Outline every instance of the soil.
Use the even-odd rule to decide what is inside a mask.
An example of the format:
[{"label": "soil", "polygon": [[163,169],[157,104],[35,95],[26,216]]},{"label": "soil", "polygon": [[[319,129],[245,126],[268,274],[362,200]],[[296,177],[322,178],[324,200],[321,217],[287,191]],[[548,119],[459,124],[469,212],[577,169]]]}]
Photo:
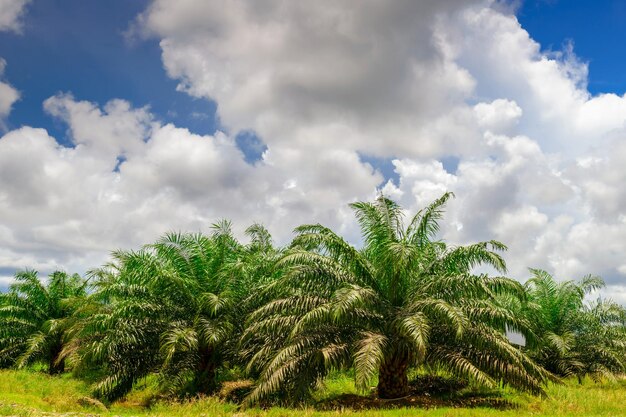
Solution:
[{"label": "soil", "polygon": [[351,394],[344,394],[319,402],[315,407],[321,410],[336,410],[347,409],[356,410],[401,408],[405,407],[426,408],[435,408],[446,407],[463,408],[486,407],[500,410],[518,408],[515,404],[501,397],[495,393],[475,393],[466,390],[467,385],[464,381],[433,376],[421,376],[410,383],[411,387],[409,395],[401,398],[388,400],[378,398],[375,392],[367,396]]},{"label": "soil", "polygon": [[357,411],[361,410],[415,407],[420,408],[435,408],[446,407],[463,408],[486,407],[502,410],[516,408],[516,405],[504,399],[485,396],[461,396],[457,397],[441,398],[425,395],[411,395],[399,399],[389,400],[384,400],[380,399],[375,396],[361,396],[353,394],[344,394],[334,398],[318,403],[316,408],[323,410],[334,410],[349,409]]}]

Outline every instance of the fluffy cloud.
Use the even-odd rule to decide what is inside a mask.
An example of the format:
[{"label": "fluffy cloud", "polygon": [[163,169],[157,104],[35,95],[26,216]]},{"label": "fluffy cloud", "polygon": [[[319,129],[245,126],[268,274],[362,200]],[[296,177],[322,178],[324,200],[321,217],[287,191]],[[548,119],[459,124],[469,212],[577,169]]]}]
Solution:
[{"label": "fluffy cloud", "polygon": [[[618,285],[625,276],[620,255],[626,252],[626,241],[619,232],[624,216],[624,155],[622,134],[626,112],[626,98],[614,94],[590,95],[586,88],[588,69],[568,44],[562,51],[544,52],[511,14],[496,7],[490,1],[366,3],[359,9],[334,2],[295,4],[273,1],[258,2],[238,1],[229,7],[200,5],[191,1],[174,3],[156,0],[138,20],[145,33],[161,38],[164,65],[170,76],[180,80],[179,88],[193,95],[217,100],[221,120],[232,129],[253,129],[270,147],[265,159],[268,164],[277,153],[286,155],[280,162],[287,172],[331,148],[381,157],[393,157],[400,184],[388,183],[383,190],[414,209],[446,190],[455,190],[459,198],[451,205],[445,237],[454,243],[494,237],[509,243],[511,272],[523,278],[527,266],[545,267],[568,277],[590,272],[604,273],[610,282]],[[604,235],[613,239],[602,256],[598,256],[598,239]],[[460,159],[457,169],[447,170],[440,161],[452,156]],[[324,177],[324,169],[311,170],[315,178]],[[307,183],[305,190],[315,189],[316,183]]]},{"label": "fluffy cloud", "polygon": [[[78,101],[70,95],[62,94],[47,99],[43,105],[47,112],[67,123],[72,147],[63,147],[43,129],[24,127],[7,133],[0,140],[0,238],[0,265],[3,270],[32,267],[47,271],[60,267],[82,271],[102,263],[110,250],[120,247],[131,248],[150,241],[169,230],[207,231],[213,221],[226,216],[234,221],[239,233],[253,221],[263,222],[276,232],[282,243],[286,243],[293,227],[317,217],[338,228],[344,223],[347,213],[336,209],[344,204],[344,196],[368,194],[382,178],[370,167],[362,164],[356,154],[338,150],[329,152],[305,166],[284,168],[281,160],[289,159],[289,155],[279,152],[266,158],[269,162],[254,166],[248,164],[233,138],[221,132],[211,136],[199,136],[179,127],[158,123],[146,109],[134,109],[124,100],[111,100],[102,109],[90,102]],[[311,176],[314,169],[324,169],[324,175]]]},{"label": "fluffy cloud", "polygon": [[[19,32],[21,29],[21,21],[20,19],[24,12],[26,6],[30,0],[0,0],[0,32],[7,31]],[[9,84],[0,80],[0,127],[0,131],[6,130],[4,121],[9,114],[13,105],[20,97],[19,92]],[[6,61],[0,57],[0,79],[3,77],[6,65]]]},{"label": "fluffy cloud", "polygon": [[222,122],[231,129],[254,129],[271,146],[325,149],[329,147],[354,150],[377,156],[435,156],[447,152],[450,147],[469,148],[471,138],[459,138],[448,121],[436,125],[439,119],[472,117],[464,114],[447,115],[471,93],[475,83],[472,76],[452,60],[433,34],[433,23],[442,15],[463,6],[464,1],[399,1],[392,4],[376,1],[366,1],[357,8],[347,3],[327,1],[301,3],[273,1],[256,2],[236,1],[226,7],[218,3],[156,1],[138,20],[146,32],[162,37],[163,62],[170,76],[181,80],[179,88],[195,96],[217,100]]},{"label": "fluffy cloud", "polygon": [[[170,229],[203,230],[218,217],[228,216],[241,229],[254,220],[264,222],[282,243],[288,241],[292,227],[303,222],[324,222],[358,243],[358,231],[346,203],[375,196],[378,187],[413,211],[450,189],[458,197],[450,204],[442,237],[454,244],[494,238],[509,244],[510,274],[524,280],[527,266],[547,268],[562,278],[574,278],[590,272],[604,275],[614,296],[625,302],[626,196],[625,97],[613,94],[591,95],[586,88],[588,69],[569,46],[558,52],[544,52],[520,25],[514,15],[497,8],[489,1],[365,1],[357,8],[335,1],[285,2],[279,0],[215,2],[155,0],[135,22],[135,33],[159,37],[165,71],[179,82],[179,89],[197,97],[215,100],[225,133],[202,137],[177,126],[160,124],[147,109],[134,109],[124,100],[113,100],[102,107],[61,94],[44,102],[46,111],[67,123],[74,147],[62,147],[44,131],[26,127],[6,134],[0,142],[0,268],[59,265],[80,270],[101,263],[110,248],[137,246]],[[260,160],[249,165],[233,138],[237,131],[252,130],[268,145]],[[368,157],[392,161],[398,180],[386,182]]]},{"label": "fluffy cloud", "polygon": [[21,18],[24,12],[26,6],[31,0],[0,0],[0,31],[14,31],[18,32],[21,28]]},{"label": "fluffy cloud", "polygon": [[[21,29],[21,18],[24,12],[26,6],[31,0],[0,0],[0,32],[9,31],[19,32]],[[1,81],[6,65],[6,61],[0,57],[0,131],[6,130],[4,121],[9,114],[13,105],[20,97],[19,92],[8,83]]]},{"label": "fluffy cloud", "polygon": [[476,115],[478,125],[483,128],[492,132],[507,132],[517,125],[522,114],[522,109],[513,101],[505,99],[497,99],[489,103],[485,102],[480,102],[474,106],[474,111]]},{"label": "fluffy cloud", "polygon": [[[67,148],[61,146],[43,130],[26,127],[7,133],[0,141],[0,211],[4,227],[4,240],[21,244],[21,249],[44,252],[43,258],[52,258],[61,264],[90,251],[105,252],[121,245],[137,245],[170,228],[198,229],[207,218],[214,218],[221,214],[210,209],[203,213],[204,202],[224,198],[223,192],[247,167],[233,141],[221,133],[205,137],[194,135],[187,130],[155,123],[145,109],[131,109],[126,101],[111,101],[101,110],[92,103],[75,101],[71,96],[61,95],[46,100],[46,110],[68,122],[74,147]],[[6,262],[2,266],[24,266]],[[194,206],[193,196],[201,203]]]},{"label": "fluffy cloud", "polygon": [[[9,114],[14,103],[18,100],[20,96],[19,92],[7,83],[0,81],[0,127],[3,127],[2,122]],[[6,65],[6,61],[0,57],[0,78],[3,76]]]}]

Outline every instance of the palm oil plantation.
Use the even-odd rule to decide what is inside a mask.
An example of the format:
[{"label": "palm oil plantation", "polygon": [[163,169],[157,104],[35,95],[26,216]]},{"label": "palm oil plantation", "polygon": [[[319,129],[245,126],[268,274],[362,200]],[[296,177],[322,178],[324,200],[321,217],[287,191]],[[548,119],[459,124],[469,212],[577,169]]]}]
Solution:
[{"label": "palm oil plantation", "polygon": [[0,415],[50,415],[73,412],[125,415],[229,415],[236,412],[260,415],[363,413],[370,415],[576,415],[615,415],[614,405],[626,400],[626,309],[607,299],[592,300],[594,291],[604,286],[602,279],[592,275],[576,280],[553,276],[547,271],[531,268],[526,282],[506,276],[505,244],[494,240],[453,247],[437,237],[451,193],[445,194],[412,216],[384,195],[373,201],[350,204],[361,230],[362,243],[357,247],[323,224],[305,224],[295,229],[291,244],[277,248],[267,230],[260,223],[248,227],[246,244],[236,238],[228,221],[215,222],[209,234],[170,233],[140,249],[113,251],[109,263],[89,271],[85,276],[58,271],[43,279],[34,269],[17,272],[8,291],[0,296]]}]

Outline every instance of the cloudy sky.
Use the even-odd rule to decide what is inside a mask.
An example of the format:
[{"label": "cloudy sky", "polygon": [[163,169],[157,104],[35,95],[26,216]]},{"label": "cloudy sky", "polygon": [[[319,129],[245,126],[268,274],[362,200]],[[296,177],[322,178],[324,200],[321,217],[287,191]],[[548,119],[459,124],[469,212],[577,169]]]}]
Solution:
[{"label": "cloudy sky", "polygon": [[621,41],[626,34],[626,7],[619,1],[526,0],[513,2],[445,0],[282,1],[278,0],[144,0],[99,2],[94,0],[0,0],[0,286],[5,288],[16,268],[33,267],[45,274],[57,268],[81,272],[106,262],[110,249],[135,248],[169,230],[204,231],[219,218],[232,219],[238,233],[254,221],[265,223],[280,244],[289,241],[293,227],[305,222],[323,222],[358,244],[358,231],[347,203],[374,198],[380,190],[413,212],[448,190],[458,196],[449,206],[441,237],[453,245],[494,238],[507,244],[510,275],[524,281],[528,267],[544,268],[565,280],[591,273],[605,277],[612,298],[626,303],[626,50]]}]

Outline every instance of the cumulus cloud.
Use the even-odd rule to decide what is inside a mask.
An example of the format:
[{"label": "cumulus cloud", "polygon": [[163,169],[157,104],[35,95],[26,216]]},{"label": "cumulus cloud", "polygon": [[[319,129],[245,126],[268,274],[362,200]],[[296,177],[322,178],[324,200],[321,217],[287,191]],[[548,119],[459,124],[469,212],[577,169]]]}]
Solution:
[{"label": "cumulus cloud", "polygon": [[[591,95],[587,90],[588,66],[575,55],[573,43],[558,51],[543,51],[522,27],[511,12],[489,1],[401,2],[367,2],[360,8],[334,2],[295,4],[273,1],[257,2],[237,1],[229,7],[200,5],[191,1],[174,3],[157,0],[137,19],[144,32],[160,38],[165,69],[188,94],[216,100],[222,122],[233,129],[253,129],[267,142],[266,164],[279,154],[284,154],[282,166],[299,166],[313,155],[324,155],[329,148],[383,157],[393,157],[400,184],[389,183],[382,189],[414,209],[446,190],[456,190],[458,197],[450,209],[446,239],[464,241],[494,237],[509,243],[512,273],[523,278],[527,266],[545,267],[568,276],[592,272],[604,273],[613,285],[625,277],[619,254],[626,252],[626,241],[618,235],[626,194],[619,188],[624,179],[622,135],[626,113],[626,98],[615,94]],[[594,236],[612,229],[615,242],[605,255],[597,257]],[[440,161],[451,155],[460,159],[456,172],[449,172]],[[312,170],[314,177],[324,177],[324,169]]]},{"label": "cumulus cloud", "polygon": [[29,0],[0,0],[0,31],[9,31],[20,32],[22,25],[21,18],[25,10],[26,5],[31,1]]},{"label": "cumulus cloud", "polygon": [[[360,164],[358,155],[340,150],[332,151],[303,167],[285,166],[281,161],[289,157],[280,153],[267,157],[269,162],[253,166],[248,163],[232,137],[220,132],[210,136],[196,135],[183,128],[160,124],[146,108],[135,109],[124,100],[112,100],[101,108],[93,103],[77,100],[69,94],[61,94],[45,100],[44,109],[67,124],[71,147],[62,146],[43,129],[24,127],[5,134],[0,140],[0,239],[0,266],[5,270],[33,267],[45,271],[62,268],[82,271],[102,263],[110,250],[121,247],[132,248],[153,240],[161,234],[171,230],[206,231],[218,218],[225,217],[234,220],[238,234],[253,221],[261,221],[275,231],[282,243],[286,243],[294,227],[314,217],[340,228],[348,214],[338,209],[351,192],[355,196],[370,192],[382,178],[370,167]],[[324,169],[324,175],[312,176],[312,169]]]},{"label": "cumulus cloud", "polygon": [[[200,137],[179,126],[163,125],[146,109],[137,109],[120,99],[101,106],[64,95],[53,96],[43,104],[47,112],[67,123],[73,147],[62,147],[43,130],[24,127],[0,138],[0,238],[0,267],[56,264],[80,269],[100,263],[108,249],[140,245],[171,229],[201,230],[220,217],[230,217],[240,229],[253,221],[263,221],[283,243],[289,240],[291,228],[303,222],[324,222],[357,243],[358,229],[346,204],[357,199],[372,199],[378,188],[413,211],[450,189],[458,196],[450,205],[442,235],[451,245],[495,238],[509,245],[508,261],[511,275],[524,280],[527,267],[547,268],[563,279],[595,273],[605,276],[615,297],[625,301],[626,205],[626,150],[625,143],[626,97],[615,94],[591,95],[587,90],[588,67],[567,44],[562,51],[544,51],[521,26],[513,14],[489,1],[363,1],[358,7],[335,1],[285,2],[279,0],[214,2],[156,0],[136,19],[134,32],[159,38],[164,68],[187,94],[216,101],[224,132]],[[239,131],[251,131],[267,145],[259,161],[247,163],[234,138]],[[363,156],[392,161],[398,180],[385,182],[382,173]]]},{"label": "cumulus cloud", "polygon": [[[22,25],[21,19],[26,7],[30,0],[0,0],[0,32],[12,31],[15,32],[20,32]],[[13,105],[20,97],[19,92],[7,82],[2,81],[6,65],[6,60],[0,57],[0,132],[6,131],[5,121],[11,110]]]},{"label": "cumulus cloud", "polygon": [[[4,121],[11,111],[13,105],[20,97],[19,92],[9,84],[4,82],[0,81],[0,128],[5,129],[3,119]],[[0,79],[3,77],[6,65],[6,61],[2,58],[0,58]]]},{"label": "cumulus cloud", "polygon": [[479,126],[493,132],[509,132],[518,122],[523,113],[521,108],[513,101],[505,99],[496,99],[489,103],[485,102],[480,102],[474,106],[474,110],[477,120]]},{"label": "cumulus cloud", "polygon": [[395,155],[426,156],[440,155],[452,146],[468,149],[471,138],[459,138],[453,130],[436,125],[438,119],[471,117],[463,114],[447,116],[474,88],[474,80],[469,73],[455,64],[433,33],[434,22],[442,15],[463,6],[463,1],[401,1],[391,3],[368,1],[356,7],[348,3],[325,1],[316,2],[236,1],[226,7],[218,3],[155,1],[139,20],[146,32],[162,37],[163,61],[169,75],[180,80],[179,89],[217,101],[222,122],[231,129],[254,129],[271,146],[358,149],[367,154],[386,157]]},{"label": "cumulus cloud", "polygon": [[102,110],[92,103],[75,101],[71,96],[61,95],[47,99],[45,109],[68,123],[74,147],[62,147],[43,130],[26,127],[7,133],[0,141],[0,211],[5,228],[5,240],[17,242],[30,251],[54,251],[65,256],[57,260],[61,263],[89,251],[108,251],[122,244],[139,244],[159,233],[173,228],[198,229],[204,219],[220,215],[210,210],[201,214],[202,205],[191,210],[190,195],[204,201],[221,198],[222,185],[239,176],[238,171],[247,167],[232,140],[220,133],[213,136],[197,136],[184,129],[156,123],[145,109],[131,109],[128,103],[120,100],[110,101]]}]

